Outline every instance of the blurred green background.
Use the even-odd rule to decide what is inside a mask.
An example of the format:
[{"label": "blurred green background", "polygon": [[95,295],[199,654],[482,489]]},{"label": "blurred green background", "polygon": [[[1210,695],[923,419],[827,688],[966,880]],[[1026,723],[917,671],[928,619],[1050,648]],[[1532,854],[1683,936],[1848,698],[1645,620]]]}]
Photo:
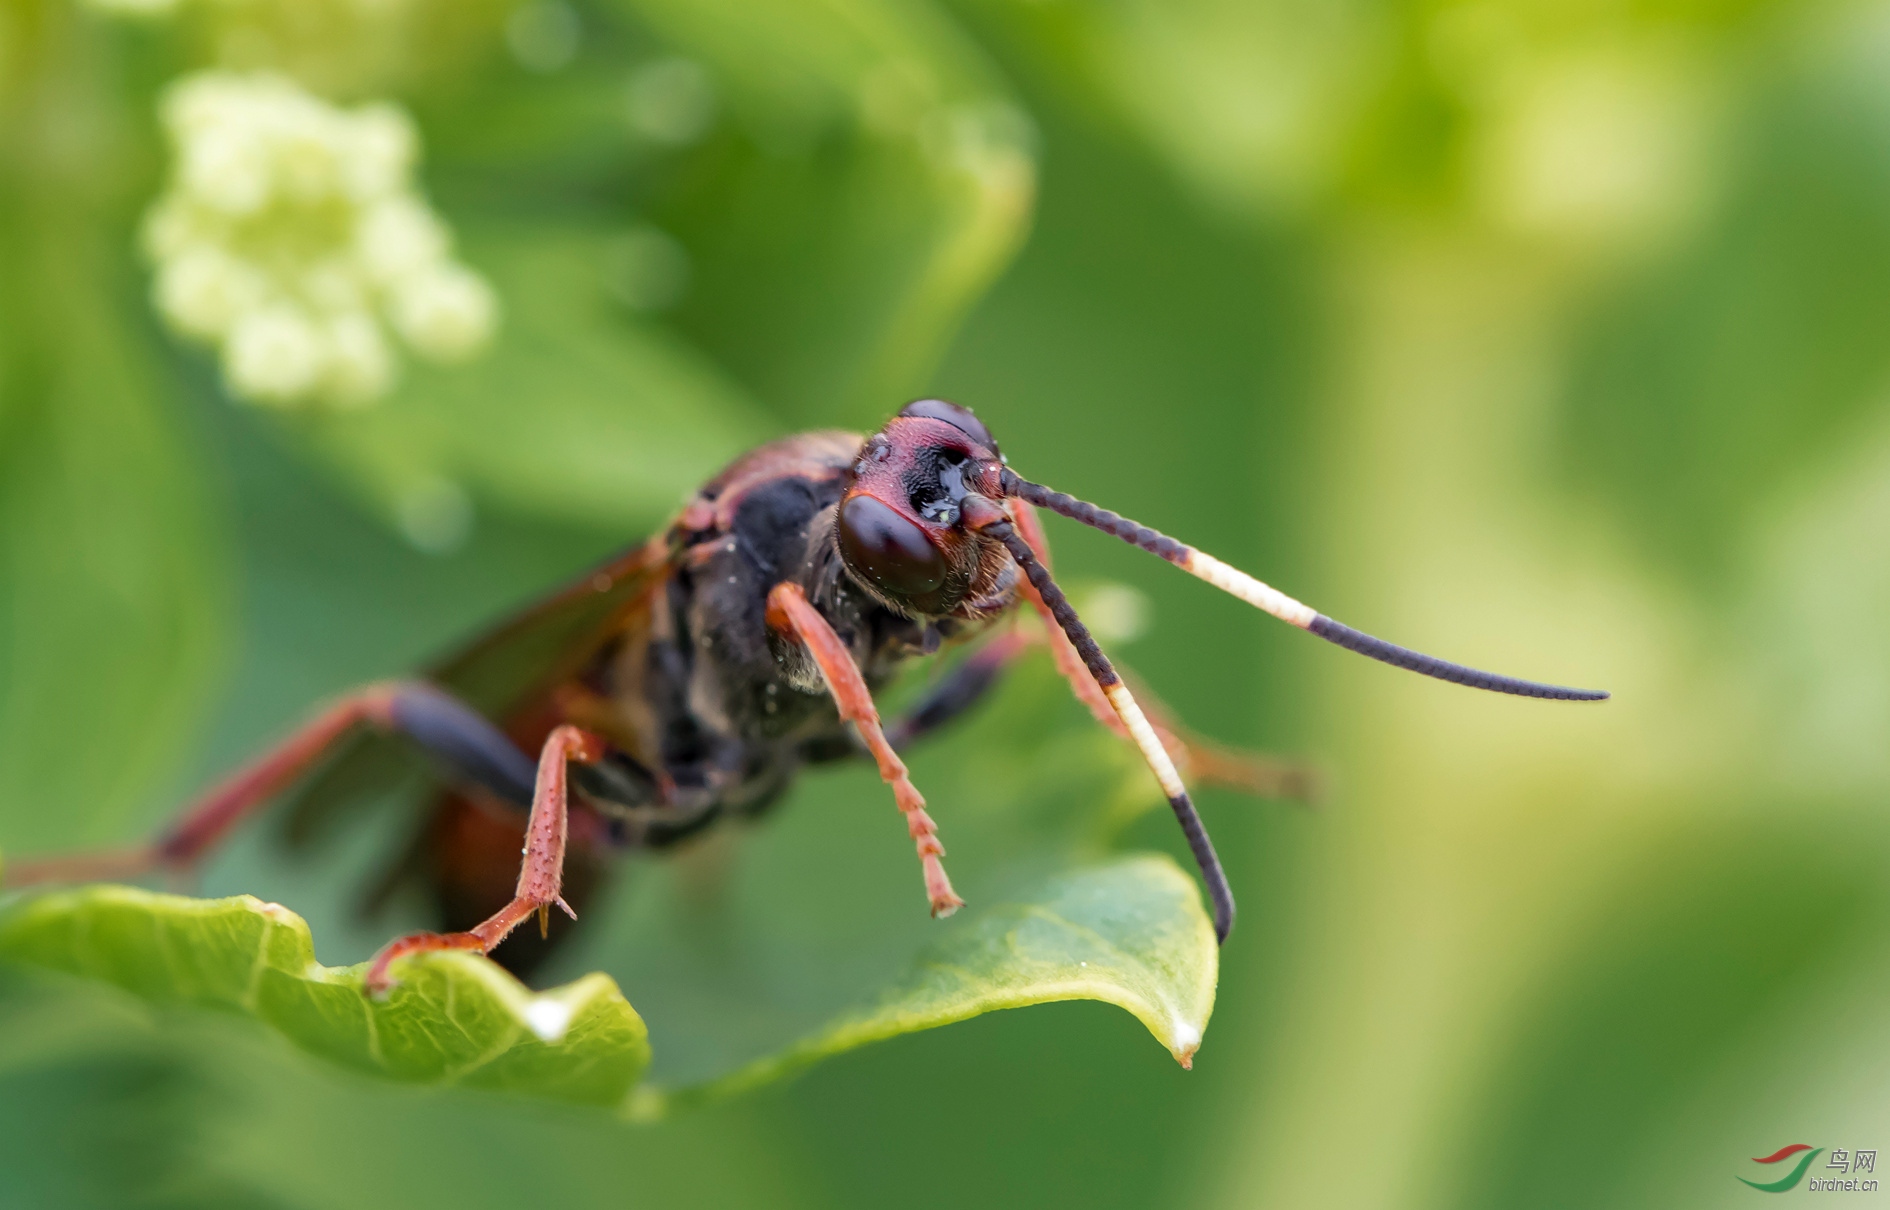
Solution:
[{"label": "blurred green background", "polygon": [[[0,5],[0,849],[17,854],[132,837],[331,691],[405,668],[657,524],[686,490],[747,444],[817,424],[869,428],[907,399],[936,392],[978,408],[1019,470],[1181,536],[1354,624],[1452,659],[1616,692],[1598,709],[1486,697],[1396,673],[1313,642],[1094,532],[1054,531],[1067,577],[1132,583],[1151,599],[1153,626],[1123,657],[1194,726],[1221,739],[1315,758],[1334,784],[1321,811],[1202,794],[1242,904],[1205,1047],[1184,1073],[1118,1010],[1080,1002],[999,1014],[845,1055],[791,1082],[651,1128],[475,1094],[389,1088],[324,1067],[236,1020],[151,1010],[101,988],[0,971],[0,1205],[30,1207],[862,1206],[1724,1206],[1761,1197],[1732,1178],[1786,1142],[1863,1149],[1890,1142],[1890,895],[1890,5],[1809,0],[1347,4],[1265,0],[181,0],[176,6],[9,0]],[[135,230],[169,171],[157,100],[169,80],[214,65],[279,69],[330,101],[396,100],[418,121],[424,190],[502,306],[492,349],[466,367],[407,366],[395,394],[368,411],[264,410],[228,396],[211,356],[165,331]],[[706,1063],[693,1021],[818,1017],[822,988],[872,983],[871,951],[922,936],[905,849],[868,774],[819,773],[764,827],[672,864],[634,864],[608,924],[560,973],[610,968],[651,1023],[658,1066]],[[1055,700],[1040,670],[917,762],[963,880],[977,878],[978,798],[1027,805],[1088,773],[1082,711],[1049,706],[1051,731],[996,725]],[[205,874],[205,893],[254,891],[309,915],[325,962],[356,961],[391,927],[347,912],[393,825],[369,826],[313,861],[286,860],[261,828]],[[763,939],[713,924],[748,876],[782,888]],[[1143,817],[1124,843],[1179,851],[1163,819]]]}]

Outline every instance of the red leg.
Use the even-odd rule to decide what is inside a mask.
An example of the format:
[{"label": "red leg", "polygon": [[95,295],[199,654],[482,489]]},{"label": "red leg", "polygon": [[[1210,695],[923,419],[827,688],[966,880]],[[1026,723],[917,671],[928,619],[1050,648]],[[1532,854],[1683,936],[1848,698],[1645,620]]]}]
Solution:
[{"label": "red leg", "polygon": [[1153,730],[1185,776],[1201,783],[1211,784],[1261,797],[1315,804],[1321,795],[1320,779],[1315,768],[1309,764],[1224,745],[1193,733],[1174,720],[1173,711],[1135,678],[1127,677],[1133,684],[1134,694],[1144,705]]},{"label": "red leg", "polygon": [[[1198,779],[1261,796],[1307,800],[1316,796],[1316,777],[1307,766],[1219,745],[1188,734],[1173,721],[1173,713],[1144,686],[1137,684],[1134,695],[1145,703],[1151,725],[1162,746],[1183,772]],[[1044,637],[1059,672],[1098,721],[1125,740],[1135,740],[1034,587],[1025,578],[1019,586],[1043,622]],[[1016,530],[1047,570],[1050,565],[1047,538],[1032,506],[1019,498],[1010,500]]]},{"label": "red leg", "polygon": [[547,927],[550,906],[557,905],[575,920],[575,913],[561,896],[564,860],[568,833],[567,771],[569,761],[593,762],[601,758],[608,747],[601,737],[567,724],[555,728],[547,739],[539,759],[533,803],[528,822],[522,867],[513,901],[469,932],[446,934],[420,933],[398,938],[383,948],[372,962],[365,979],[367,991],[383,995],[394,983],[389,970],[393,960],[415,953],[458,949],[489,953],[529,916],[537,913],[542,931]]},{"label": "red leg", "polygon": [[360,724],[392,729],[392,702],[400,686],[391,682],[367,686],[335,702],[268,752],[223,781],[151,843],[128,849],[20,862],[5,869],[5,881],[8,886],[132,877],[160,867],[188,868],[218,844],[243,818],[301,776],[338,741]]},{"label": "red leg", "polygon": [[769,593],[766,620],[775,631],[797,637],[807,647],[821,671],[843,719],[851,721],[876,761],[883,780],[893,788],[897,805],[904,814],[922,864],[932,914],[936,917],[948,916],[964,904],[953,889],[940,860],[945,852],[936,835],[936,826],[924,809],[925,801],[911,781],[906,767],[884,735],[871,694],[852,658],[825,618],[809,603],[799,585],[783,581]]},{"label": "red leg", "polygon": [[1038,645],[1037,636],[1013,625],[962,661],[934,685],[917,705],[885,728],[887,738],[896,751],[902,751],[976,706],[995,686],[1008,668]]},{"label": "red leg", "polygon": [[[1041,596],[1027,578],[1021,578],[1019,587],[1040,617],[1056,668],[1070,685],[1075,694],[1091,711],[1096,720],[1124,738],[1131,738],[1127,729],[1087,669],[1072,643],[1064,633]],[[1017,533],[1028,543],[1046,570],[1050,567],[1047,538],[1032,506],[1020,499],[1011,499],[1009,503]]]}]

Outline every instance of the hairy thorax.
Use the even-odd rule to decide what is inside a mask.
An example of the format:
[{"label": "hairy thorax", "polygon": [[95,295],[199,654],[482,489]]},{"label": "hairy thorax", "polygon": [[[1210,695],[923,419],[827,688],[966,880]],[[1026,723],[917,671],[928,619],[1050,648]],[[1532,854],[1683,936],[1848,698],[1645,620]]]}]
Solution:
[{"label": "hairy thorax", "polygon": [[669,533],[675,568],[649,609],[637,611],[586,670],[574,694],[588,695],[594,710],[583,722],[605,733],[622,755],[617,773],[586,778],[580,788],[601,812],[645,814],[651,806],[705,812],[762,809],[802,764],[850,755],[855,748],[816,665],[800,642],[781,637],[764,623],[768,592],[783,580],[798,584],[840,637],[872,688],[892,680],[905,663],[979,632],[1014,600],[1017,576],[1007,556],[981,567],[956,616],[917,619],[896,611],[849,576],[834,546],[834,511],[853,480],[864,439],[854,434],[818,431],[773,442],[746,455],[703,488],[680,514]]}]

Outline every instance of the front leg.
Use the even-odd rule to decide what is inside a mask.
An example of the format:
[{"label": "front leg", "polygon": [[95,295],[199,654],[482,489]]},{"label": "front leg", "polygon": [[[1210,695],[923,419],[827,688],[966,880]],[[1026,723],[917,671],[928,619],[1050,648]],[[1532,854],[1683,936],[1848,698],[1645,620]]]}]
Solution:
[{"label": "front leg", "polygon": [[811,604],[798,584],[783,581],[772,589],[767,599],[766,622],[771,628],[804,644],[817,664],[843,719],[850,721],[874,757],[883,780],[892,787],[921,860],[932,916],[948,916],[964,904],[954,891],[941,862],[944,850],[936,835],[936,826],[924,809],[925,801],[910,779],[907,768],[885,736],[868,687],[848,651],[825,618]]},{"label": "front leg", "polygon": [[513,900],[491,917],[468,932],[446,934],[420,933],[398,938],[383,948],[370,965],[365,982],[368,993],[381,996],[393,986],[390,965],[399,958],[416,953],[443,950],[471,950],[487,955],[527,917],[538,914],[541,932],[547,928],[550,906],[557,905],[575,920],[575,913],[561,896],[564,860],[568,833],[568,761],[595,762],[603,757],[607,745],[599,736],[567,724],[555,728],[545,742],[538,765],[521,871]]}]

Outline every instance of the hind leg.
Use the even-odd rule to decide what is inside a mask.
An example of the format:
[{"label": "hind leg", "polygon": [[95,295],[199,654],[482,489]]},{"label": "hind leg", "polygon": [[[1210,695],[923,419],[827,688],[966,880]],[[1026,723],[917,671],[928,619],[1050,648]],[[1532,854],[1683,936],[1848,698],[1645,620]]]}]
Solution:
[{"label": "hind leg", "polygon": [[18,862],[5,869],[6,886],[130,878],[159,869],[188,870],[202,860],[252,813],[301,778],[359,728],[369,727],[408,738],[459,776],[485,787],[504,800],[526,804],[531,801],[532,762],[484,717],[436,687],[419,682],[389,682],[367,686],[342,697],[255,760],[223,781],[183,812],[151,842],[126,849]]}]

